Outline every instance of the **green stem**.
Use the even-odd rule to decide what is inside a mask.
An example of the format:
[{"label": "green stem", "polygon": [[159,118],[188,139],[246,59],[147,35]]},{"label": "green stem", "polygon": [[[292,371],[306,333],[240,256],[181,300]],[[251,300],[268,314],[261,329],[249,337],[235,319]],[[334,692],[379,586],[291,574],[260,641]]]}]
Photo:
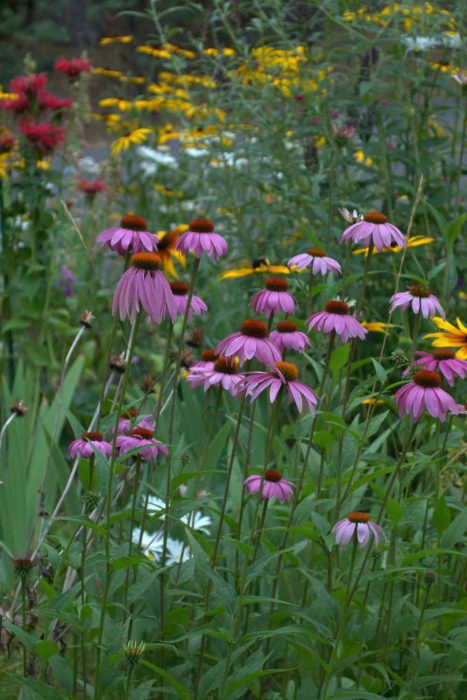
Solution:
[{"label": "green stem", "polygon": [[[138,497],[141,467],[141,457],[137,454],[135,469],[135,480],[131,507],[130,528],[128,550],[128,557],[131,557],[133,541],[132,540],[132,535],[134,527],[137,501]],[[123,600],[123,610],[124,620],[127,613],[126,608],[128,596],[130,573],[130,566],[128,565],[126,572],[125,586]]]}]

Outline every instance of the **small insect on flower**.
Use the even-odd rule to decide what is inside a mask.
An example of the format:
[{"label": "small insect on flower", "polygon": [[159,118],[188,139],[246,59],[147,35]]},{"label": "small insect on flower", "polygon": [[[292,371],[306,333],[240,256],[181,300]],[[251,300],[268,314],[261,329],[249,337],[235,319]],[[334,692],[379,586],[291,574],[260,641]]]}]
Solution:
[{"label": "small insect on flower", "polygon": [[214,231],[214,225],[212,221],[208,219],[195,219],[190,222],[189,230],[183,233],[178,239],[176,243],[176,249],[184,255],[192,253],[199,259],[204,252],[209,257],[213,257],[217,263],[219,258],[226,255],[228,250],[228,246],[226,240],[219,234]]},{"label": "small insect on flower", "polygon": [[82,434],[81,439],[74,440],[69,446],[68,453],[71,458],[80,457],[87,459],[89,459],[94,456],[96,451],[100,452],[105,458],[110,458],[112,451],[112,445],[110,442],[103,440],[103,434],[99,432],[86,432]]},{"label": "small insect on flower", "polygon": [[[179,316],[184,317],[187,309],[189,292],[189,288],[188,284],[180,281],[174,281],[169,283],[174,297],[177,310]],[[191,320],[193,313],[197,315],[202,315],[207,312],[208,308],[204,301],[199,297],[193,294],[190,301],[190,307],[187,318]]]},{"label": "small insect on flower", "polygon": [[318,331],[323,332],[327,335],[334,331],[341,338],[344,343],[350,338],[357,337],[361,339],[365,338],[368,332],[357,320],[348,313],[349,307],[347,303],[339,300],[330,300],[325,305],[325,310],[311,315],[306,322],[309,331],[314,328]]},{"label": "small insect on flower", "polygon": [[390,310],[391,314],[398,306],[404,312],[410,305],[412,310],[415,314],[421,313],[425,319],[431,316],[435,316],[437,312],[445,319],[445,313],[437,297],[431,293],[429,289],[423,285],[416,284],[411,286],[407,291],[394,294],[390,300]]},{"label": "small insect on flower", "polygon": [[255,474],[248,477],[244,480],[244,484],[249,494],[255,494],[260,492],[262,499],[273,499],[277,498],[281,504],[292,499],[294,485],[284,479],[279,471],[272,469],[267,469],[261,474]]},{"label": "small insect on flower", "polygon": [[267,317],[274,313],[276,314],[282,312],[289,314],[295,314],[296,302],[294,298],[288,291],[288,281],[282,278],[270,277],[265,281],[265,289],[256,293],[251,301],[251,305],[256,313],[265,315]]},{"label": "small insect on flower", "polygon": [[295,266],[299,271],[309,266],[312,275],[320,275],[324,276],[331,272],[335,277],[342,272],[340,264],[332,258],[327,256],[325,250],[317,248],[311,248],[305,253],[299,254],[291,258],[287,263],[289,267]]},{"label": "small insect on flower", "polygon": [[281,355],[279,351],[269,338],[267,326],[263,321],[252,319],[247,319],[240,325],[240,331],[229,335],[219,343],[215,350],[218,355],[223,355],[229,357],[238,355],[240,364],[243,365],[246,360],[250,360],[254,357],[265,364],[270,366],[281,360]]},{"label": "small insect on flower", "polygon": [[340,241],[344,243],[350,240],[367,248],[372,243],[379,252],[385,247],[389,247],[393,241],[402,247],[406,246],[406,240],[403,234],[397,227],[390,223],[384,214],[377,212],[369,212],[363,216],[363,220],[356,222],[346,229],[342,235]]},{"label": "small insect on flower", "polygon": [[367,513],[357,512],[352,512],[345,518],[336,523],[332,529],[332,533],[335,534],[336,544],[344,546],[348,544],[354,535],[357,539],[359,546],[362,548],[368,544],[371,533],[374,537],[377,546],[381,539],[387,539],[381,527],[370,521],[370,517]]},{"label": "small insect on flower", "polygon": [[414,375],[411,381],[406,384],[399,389],[394,396],[394,401],[399,410],[399,415],[402,417],[407,414],[412,414],[415,421],[418,421],[424,411],[443,422],[445,421],[448,413],[456,415],[461,414],[461,407],[447,392],[440,388],[441,380],[441,376],[437,372],[425,370],[419,370]]},{"label": "small insect on flower", "polygon": [[134,253],[153,252],[157,251],[158,247],[158,237],[147,230],[148,226],[147,221],[142,217],[131,214],[127,214],[121,219],[120,226],[116,226],[105,230],[98,235],[96,241],[104,245],[107,244],[109,248],[121,255],[125,255],[130,252]]},{"label": "small insect on flower", "polygon": [[174,324],[177,318],[177,307],[169,283],[160,269],[161,263],[160,256],[156,253],[135,253],[131,259],[131,266],[123,275],[117,285],[114,295],[112,309],[113,316],[118,313],[122,320],[128,316],[133,323],[142,307],[154,322],[159,323],[168,315]]}]

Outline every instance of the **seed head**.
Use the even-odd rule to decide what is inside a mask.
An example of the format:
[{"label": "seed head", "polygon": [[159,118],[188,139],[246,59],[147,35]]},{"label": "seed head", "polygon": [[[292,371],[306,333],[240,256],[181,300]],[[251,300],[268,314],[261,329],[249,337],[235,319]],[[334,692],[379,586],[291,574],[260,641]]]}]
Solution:
[{"label": "seed head", "polygon": [[124,358],[123,353],[122,355],[112,354],[109,359],[109,368],[114,371],[118,372],[120,374],[124,374],[128,366],[128,362]]},{"label": "seed head", "polygon": [[27,413],[28,409],[26,405],[20,400],[14,400],[11,405],[10,408],[11,413],[14,413],[19,417],[23,416]]},{"label": "seed head", "polygon": [[92,312],[88,310],[84,310],[79,316],[78,319],[80,324],[90,329],[92,326],[92,321],[93,321],[95,317],[92,313]]}]

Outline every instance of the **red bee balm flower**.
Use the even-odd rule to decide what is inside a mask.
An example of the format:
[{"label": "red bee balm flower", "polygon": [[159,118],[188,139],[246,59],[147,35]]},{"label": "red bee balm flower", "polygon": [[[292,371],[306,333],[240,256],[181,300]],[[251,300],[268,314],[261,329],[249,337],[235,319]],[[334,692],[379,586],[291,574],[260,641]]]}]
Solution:
[{"label": "red bee balm flower", "polygon": [[43,155],[50,154],[57,145],[65,141],[65,129],[46,122],[39,122],[37,123],[25,123],[21,125],[21,133],[39,153]]},{"label": "red bee balm flower", "polygon": [[91,181],[86,179],[80,179],[78,182],[78,189],[82,191],[88,198],[92,200],[99,193],[105,190],[106,186],[102,180]]},{"label": "red bee balm flower", "polygon": [[92,72],[92,68],[90,63],[84,59],[76,57],[72,57],[71,59],[61,58],[57,59],[54,67],[55,71],[66,74],[71,80],[75,80],[82,72]]}]

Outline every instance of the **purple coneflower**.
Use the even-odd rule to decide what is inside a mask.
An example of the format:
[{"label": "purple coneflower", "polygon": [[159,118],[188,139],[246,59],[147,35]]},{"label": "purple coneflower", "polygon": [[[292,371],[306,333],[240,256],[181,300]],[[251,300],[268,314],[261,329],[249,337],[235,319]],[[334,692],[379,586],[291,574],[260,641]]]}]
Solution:
[{"label": "purple coneflower", "polygon": [[364,215],[363,220],[353,224],[345,230],[340,239],[341,243],[351,240],[355,243],[359,243],[365,247],[369,247],[372,243],[379,252],[385,247],[390,247],[393,241],[398,245],[402,247],[406,246],[406,240],[403,234],[397,227],[390,223],[385,215],[381,213],[372,211]]},{"label": "purple coneflower", "polygon": [[411,305],[412,311],[416,314],[421,313],[425,319],[439,314],[444,319],[445,313],[437,297],[425,286],[416,284],[411,286],[406,292],[395,293],[390,300],[390,309],[391,313],[399,306],[403,312]]},{"label": "purple coneflower", "polygon": [[[414,354],[421,357],[414,362],[415,366],[431,371],[439,371],[441,375],[445,378],[450,386],[454,386],[455,376],[463,380],[467,374],[467,361],[457,358],[454,350],[446,349],[437,349],[431,353],[427,353],[422,351],[418,351]],[[409,369],[404,371],[403,376],[409,375]]]},{"label": "purple coneflower", "polygon": [[317,405],[319,398],[315,392],[305,384],[297,380],[298,378],[298,369],[296,365],[288,362],[281,361],[272,366],[269,372],[253,372],[245,376],[240,390],[250,397],[253,402],[261,393],[269,388],[270,403],[275,401],[280,390],[283,386],[287,388],[288,398],[290,404],[293,400],[299,412],[302,412],[305,402],[311,414],[314,415],[314,407]]},{"label": "purple coneflower", "polygon": [[[147,415],[139,417],[135,409],[129,409],[123,413],[119,419],[117,431],[120,434],[129,434],[134,428],[143,428],[150,431],[154,431],[155,427],[151,415]],[[111,432],[114,432],[113,428]]]},{"label": "purple coneflower", "polygon": [[268,317],[273,313],[278,313],[283,312],[287,314],[292,314],[295,312],[296,302],[294,298],[288,291],[288,283],[286,279],[271,277],[266,280],[265,285],[265,289],[260,291],[255,294],[251,302],[252,307],[256,313],[260,313]]},{"label": "purple coneflower", "polygon": [[287,263],[289,267],[295,266],[299,271],[307,267],[311,267],[311,272],[314,276],[320,274],[324,276],[329,273],[331,273],[335,276],[341,273],[341,266],[337,261],[330,257],[326,256],[326,252],[321,249],[310,248],[306,253],[299,254],[291,258]]},{"label": "purple coneflower", "polygon": [[339,300],[331,300],[326,303],[324,311],[313,314],[306,321],[309,332],[313,328],[328,335],[333,331],[340,336],[344,343],[350,338],[356,337],[364,339],[368,331],[353,317],[348,314],[349,308],[348,304]]},{"label": "purple coneflower", "polygon": [[261,490],[261,499],[272,499],[277,498],[281,504],[290,500],[292,496],[293,485],[282,477],[281,473],[274,469],[266,469],[262,475],[251,475],[243,481],[249,493],[254,494]]},{"label": "purple coneflower", "polygon": [[276,328],[270,334],[270,339],[282,354],[286,350],[290,349],[299,352],[304,352],[306,347],[310,345],[310,341],[306,334],[298,330],[295,323],[288,321],[281,321],[276,324]]},{"label": "purple coneflower", "polygon": [[127,255],[129,252],[134,253],[153,252],[157,250],[158,239],[156,235],[147,231],[147,221],[142,217],[130,214],[125,216],[121,219],[120,226],[112,227],[100,233],[97,237],[97,241],[103,244],[107,244],[114,251],[121,255]]},{"label": "purple coneflower", "polygon": [[240,325],[240,331],[229,335],[217,345],[215,352],[220,355],[224,355],[228,357],[238,355],[241,366],[246,360],[250,360],[254,357],[266,365],[272,365],[281,360],[281,354],[275,345],[270,341],[267,326],[263,321],[252,319],[247,319]]},{"label": "purple coneflower", "polygon": [[204,392],[210,388],[216,386],[220,386],[236,398],[239,385],[243,379],[243,375],[237,374],[237,368],[234,358],[228,358],[221,356],[215,362],[212,369],[206,368],[192,367],[186,379],[193,387],[204,386]]},{"label": "purple coneflower", "polygon": [[159,454],[168,455],[168,448],[161,442],[155,438],[152,431],[142,428],[136,428],[127,436],[121,436],[117,437],[117,446],[119,450],[119,454],[123,455],[132,450],[138,450],[137,454],[144,460],[156,459]]},{"label": "purple coneflower", "polygon": [[64,293],[65,297],[70,298],[74,293],[73,285],[74,286],[76,282],[76,278],[66,265],[63,265],[60,270],[60,276],[57,280],[58,285],[61,287]]},{"label": "purple coneflower", "polygon": [[440,388],[441,380],[441,376],[437,372],[425,370],[419,370],[414,375],[411,381],[406,384],[399,389],[394,396],[394,401],[399,410],[400,417],[410,413],[413,415],[415,421],[417,421],[425,410],[432,416],[439,419],[443,423],[446,419],[447,413],[451,413],[457,415],[461,412],[461,406],[446,392]]},{"label": "purple coneflower", "polygon": [[104,457],[109,458],[112,452],[112,444],[109,442],[104,440],[101,432],[86,432],[82,434],[81,439],[74,440],[69,446],[68,453],[71,458],[80,457],[88,459],[95,455],[95,451],[100,452]]},{"label": "purple coneflower", "polygon": [[112,313],[116,315],[117,309],[122,320],[128,316],[133,323],[141,305],[155,323],[159,323],[168,315],[174,323],[177,317],[177,307],[169,284],[160,269],[161,261],[160,256],[156,253],[137,253],[131,257],[131,267],[123,274],[116,287],[113,300]]},{"label": "purple coneflower", "polygon": [[228,246],[226,240],[219,234],[215,233],[214,228],[214,224],[208,219],[195,219],[190,222],[189,230],[182,234],[178,239],[176,245],[176,249],[185,255],[192,253],[199,258],[204,253],[218,262],[219,258],[226,255],[228,250]]},{"label": "purple coneflower", "polygon": [[359,545],[362,548],[368,544],[370,538],[370,534],[373,534],[377,546],[381,538],[386,540],[386,537],[381,527],[370,521],[370,517],[367,513],[357,512],[353,512],[348,514],[347,518],[343,519],[336,523],[332,529],[336,539],[336,544],[346,546],[355,534]]},{"label": "purple coneflower", "polygon": [[[189,287],[187,283],[177,281],[169,282],[175,301],[177,311],[180,316],[184,317],[187,308]],[[199,296],[192,295],[190,303],[190,309],[188,314],[188,318],[190,321],[194,312],[197,315],[202,315],[207,312],[208,308],[204,301]]]},{"label": "purple coneflower", "polygon": [[201,352],[201,356],[199,361],[194,364],[191,369],[202,370],[212,370],[216,361],[219,356],[214,349],[208,348]]}]

